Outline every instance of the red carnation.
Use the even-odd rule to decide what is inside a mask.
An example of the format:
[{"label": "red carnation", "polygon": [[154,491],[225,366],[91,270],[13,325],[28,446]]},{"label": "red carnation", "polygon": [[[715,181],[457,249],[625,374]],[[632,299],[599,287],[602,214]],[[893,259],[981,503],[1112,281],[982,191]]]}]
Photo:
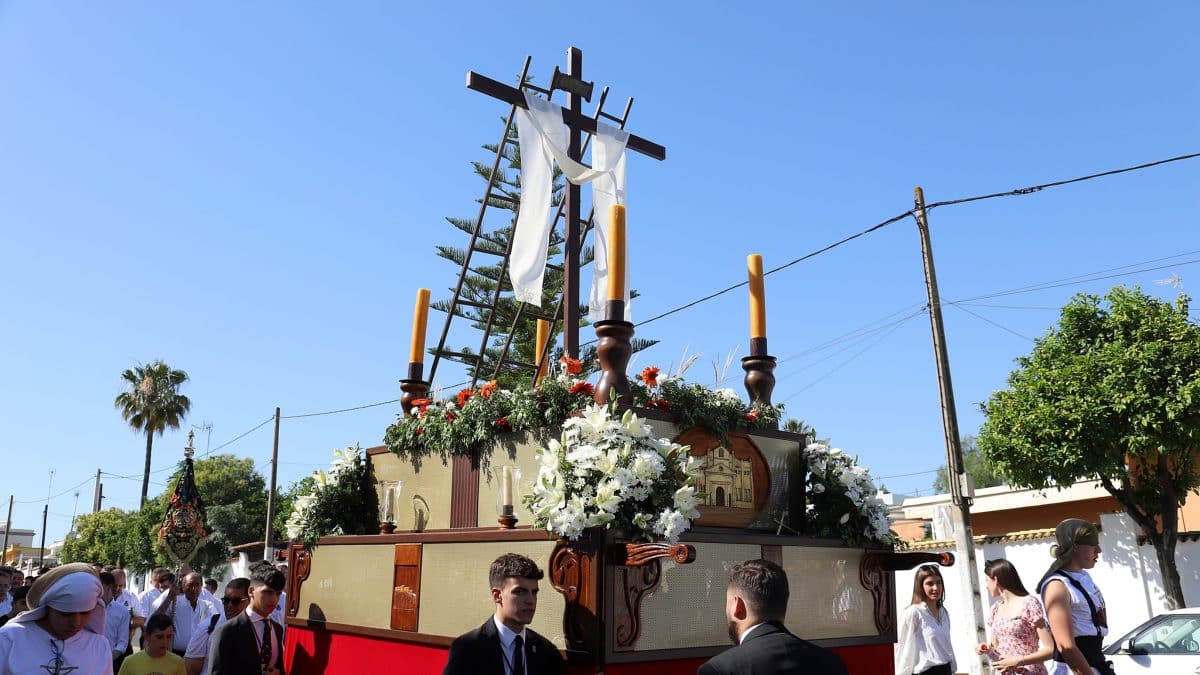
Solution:
[{"label": "red carnation", "polygon": [[657,378],[660,372],[659,367],[650,366],[643,370],[639,377],[647,386],[652,388],[658,386]]},{"label": "red carnation", "polygon": [[670,408],[670,404],[667,400],[659,398],[647,400],[647,407],[664,411],[668,411]]},{"label": "red carnation", "polygon": [[757,420],[760,415],[759,409],[753,409],[743,416],[746,421],[751,422]]},{"label": "red carnation", "polygon": [[575,375],[581,373],[583,368],[583,364],[580,360],[574,359],[566,356],[562,356],[561,360],[568,374]]},{"label": "red carnation", "polygon": [[445,419],[449,422],[453,422],[456,418],[455,412],[450,411],[445,412]]},{"label": "red carnation", "polygon": [[593,385],[585,381],[574,383],[569,390],[569,394],[577,394],[582,392],[590,396],[594,394],[594,389]]},{"label": "red carnation", "polygon": [[512,430],[512,425],[506,417],[500,417],[494,421],[494,428],[499,432],[507,432]]}]

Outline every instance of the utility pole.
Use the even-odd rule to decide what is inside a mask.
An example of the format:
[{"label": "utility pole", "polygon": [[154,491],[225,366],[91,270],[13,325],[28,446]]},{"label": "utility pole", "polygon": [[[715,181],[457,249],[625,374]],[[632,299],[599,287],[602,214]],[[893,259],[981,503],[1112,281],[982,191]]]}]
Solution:
[{"label": "utility pole", "polygon": [[14,500],[14,495],[10,495],[5,531],[3,541],[3,548],[0,552],[0,564],[7,564],[6,556],[8,547],[9,538],[9,534],[12,524],[12,511]]},{"label": "utility pole", "polygon": [[[982,601],[976,571],[976,560],[970,514],[971,492],[969,484],[970,478],[965,472],[941,308],[930,238],[923,189],[917,186],[914,190],[916,219],[920,236],[939,389],[948,463],[948,482],[954,507],[955,540],[959,563],[959,575],[964,591],[969,591],[975,632],[974,645],[986,642]],[[976,675],[984,671],[985,656],[971,660],[971,672]]]},{"label": "utility pole", "polygon": [[48,513],[48,502],[44,507],[43,518],[43,524],[41,536],[41,544],[39,558],[39,568],[43,568],[46,567],[45,559],[46,555],[45,543]]},{"label": "utility pole", "polygon": [[101,507],[101,498],[102,490],[100,481],[101,477],[101,469],[98,467],[96,474],[93,501],[93,513],[98,512]]},{"label": "utility pole", "polygon": [[275,536],[273,522],[275,517],[276,499],[276,490],[280,420],[280,408],[276,406],[274,420],[274,434],[270,486],[268,494],[267,517],[264,548],[264,559],[273,562],[273,544]]}]

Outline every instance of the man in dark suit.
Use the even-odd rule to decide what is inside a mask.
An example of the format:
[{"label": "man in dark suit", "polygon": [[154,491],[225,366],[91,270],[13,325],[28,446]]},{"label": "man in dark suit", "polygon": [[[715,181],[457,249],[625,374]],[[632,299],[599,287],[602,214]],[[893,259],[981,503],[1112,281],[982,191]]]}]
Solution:
[{"label": "man in dark suit", "polygon": [[729,635],[736,646],[714,657],[699,668],[697,675],[847,675],[847,670],[837,655],[826,649],[801,639],[790,633],[783,625],[790,592],[785,571],[776,563],[760,559],[733,566],[730,574],[726,607]]},{"label": "man in dark suit", "polygon": [[283,627],[269,618],[278,602],[285,583],[283,575],[268,563],[252,567],[249,591],[250,604],[245,611],[219,625],[212,633],[207,660],[210,675],[258,675],[264,673],[283,675]]},{"label": "man in dark suit", "polygon": [[559,675],[562,667],[562,657],[551,642],[527,627],[533,620],[536,609],[539,581],[544,574],[530,558],[509,552],[496,559],[489,569],[489,579],[492,599],[496,606],[495,613],[479,628],[457,638],[451,645],[448,662],[442,675]]}]

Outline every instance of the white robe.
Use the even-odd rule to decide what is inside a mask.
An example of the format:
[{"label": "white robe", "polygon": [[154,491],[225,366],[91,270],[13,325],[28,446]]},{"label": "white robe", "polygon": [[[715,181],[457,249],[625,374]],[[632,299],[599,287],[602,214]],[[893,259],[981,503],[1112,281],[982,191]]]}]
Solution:
[{"label": "white robe", "polygon": [[[112,661],[113,657],[108,640],[102,635],[83,630],[64,641],[54,639],[36,623],[10,623],[0,629],[0,675],[68,674],[75,675],[113,675]],[[61,661],[56,669],[56,646],[61,652]]]}]

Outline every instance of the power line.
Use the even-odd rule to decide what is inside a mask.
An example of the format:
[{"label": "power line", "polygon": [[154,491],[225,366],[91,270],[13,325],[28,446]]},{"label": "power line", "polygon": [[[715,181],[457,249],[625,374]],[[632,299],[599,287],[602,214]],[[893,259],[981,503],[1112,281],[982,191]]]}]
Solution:
[{"label": "power line", "polygon": [[1192,153],[1138,165],[1111,170],[1064,180],[1055,181],[1007,191],[931,203],[926,206],[927,211],[939,207],[992,199],[996,198],[1028,195],[1049,188],[1067,185],[1119,174],[1141,170],[1166,164],[1200,157],[1200,153]]},{"label": "power line", "polygon": [[1035,340],[1003,325],[966,308],[961,305],[952,305],[956,308],[987,323],[991,325],[1030,342],[1035,342]]},{"label": "power line", "polygon": [[319,412],[291,415],[282,415],[280,419],[294,419],[336,414],[366,409],[400,402],[400,398],[342,409]]},{"label": "power line", "polygon": [[272,415],[265,420],[247,431],[242,433],[228,441],[214,448],[205,452],[204,456],[207,457],[213,453],[234,443],[266,425],[274,420],[274,415]]},{"label": "power line", "polygon": [[90,476],[78,484],[59,493],[45,498],[40,498],[32,500],[14,500],[14,504],[31,504],[48,502],[48,501],[62,496],[74,491],[75,490],[94,480],[94,476]]}]

